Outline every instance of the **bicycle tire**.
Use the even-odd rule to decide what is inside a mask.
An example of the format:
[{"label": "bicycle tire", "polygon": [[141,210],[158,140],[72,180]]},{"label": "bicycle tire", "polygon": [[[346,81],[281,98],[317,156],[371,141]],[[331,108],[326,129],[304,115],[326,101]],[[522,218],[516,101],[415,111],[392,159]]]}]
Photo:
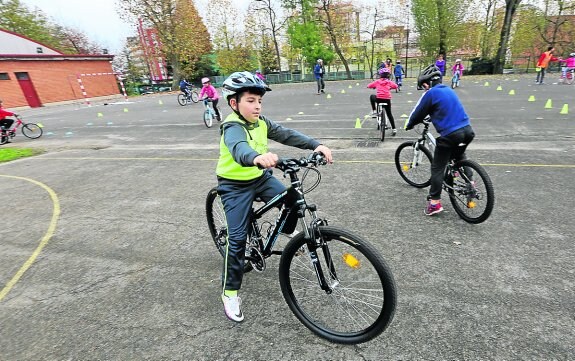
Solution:
[{"label": "bicycle tire", "polygon": [[188,105],[187,104],[187,97],[184,93],[180,93],[179,95],[178,93],[177,99],[178,103],[182,106]]},{"label": "bicycle tire", "polygon": [[[458,215],[465,221],[472,224],[476,224],[481,223],[488,219],[493,210],[495,198],[493,183],[484,168],[474,161],[469,159],[465,159],[458,162],[453,166],[454,170],[458,172],[460,176],[456,178],[452,177],[452,173],[447,172],[445,181],[449,187],[446,187],[452,205]],[[473,173],[473,186],[466,175],[465,168],[470,168]]]},{"label": "bicycle tire", "polygon": [[34,123],[28,123],[23,125],[22,130],[23,135],[31,139],[36,139],[42,136],[43,132],[42,128],[36,124]]},{"label": "bicycle tire", "polygon": [[206,110],[204,113],[204,125],[205,123],[206,127],[211,128],[213,124],[213,118],[212,114],[210,110]]},{"label": "bicycle tire", "polygon": [[573,84],[575,76],[575,73],[573,72],[568,72],[566,75],[565,81],[570,85]]},{"label": "bicycle tire", "polygon": [[425,147],[419,146],[419,150],[423,152],[418,164],[414,167],[413,164],[416,141],[409,141],[400,144],[395,153],[395,162],[396,168],[401,177],[410,185],[419,188],[423,188],[429,186],[431,181],[431,165],[433,157],[430,151]]},{"label": "bicycle tire", "polygon": [[379,124],[380,137],[379,137],[381,142],[384,142],[385,138],[385,133],[387,122],[387,120],[384,112],[386,111],[382,108],[382,110],[379,116],[381,120],[381,122],[377,124]]},{"label": "bicycle tire", "polygon": [[[213,241],[218,251],[222,257],[225,257],[226,252],[228,231],[224,208],[220,197],[217,192],[217,188],[213,187],[208,193],[206,200],[206,216],[209,230]],[[254,268],[247,262],[244,263],[244,272],[249,272]]]},{"label": "bicycle tire", "polygon": [[0,145],[2,145],[8,143],[9,139],[9,136],[7,135],[0,135]]},{"label": "bicycle tire", "polygon": [[199,99],[199,95],[197,91],[192,91],[191,94],[191,99],[193,103],[198,103]]},{"label": "bicycle tire", "polygon": [[[315,334],[331,342],[343,344],[356,344],[366,342],[380,335],[391,323],[395,310],[397,299],[395,282],[390,269],[382,257],[375,248],[363,239],[344,229],[328,226],[320,226],[317,233],[323,241],[324,245],[316,249],[317,263],[311,264],[309,253],[300,251],[309,248],[303,234],[298,234],[284,247],[279,266],[279,280],[283,296],[290,309],[298,319],[302,323]],[[315,267],[321,269],[332,290],[328,293],[319,286]]]},{"label": "bicycle tire", "polygon": [[451,88],[454,89],[457,87],[458,79],[457,75],[454,75],[452,78],[451,84]]}]

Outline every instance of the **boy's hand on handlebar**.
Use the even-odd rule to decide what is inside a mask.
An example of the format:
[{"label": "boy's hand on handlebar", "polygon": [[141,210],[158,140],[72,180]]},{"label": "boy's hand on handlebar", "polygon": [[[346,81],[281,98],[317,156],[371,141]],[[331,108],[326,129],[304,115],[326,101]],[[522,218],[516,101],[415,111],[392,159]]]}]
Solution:
[{"label": "boy's hand on handlebar", "polygon": [[333,162],[332,152],[331,151],[327,146],[323,145],[319,145],[314,151],[320,153],[324,155],[326,160],[329,164],[332,164]]},{"label": "boy's hand on handlebar", "polygon": [[276,154],[270,152],[263,154],[262,154],[255,157],[253,162],[255,166],[266,169],[266,168],[270,168],[274,167],[277,163],[279,158],[278,158],[277,154]]}]

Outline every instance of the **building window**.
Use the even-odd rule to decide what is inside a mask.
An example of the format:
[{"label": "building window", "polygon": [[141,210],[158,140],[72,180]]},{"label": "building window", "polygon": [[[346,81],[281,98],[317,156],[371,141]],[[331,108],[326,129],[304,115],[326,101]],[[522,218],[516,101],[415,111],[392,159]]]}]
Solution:
[{"label": "building window", "polygon": [[27,72],[16,72],[15,74],[17,79],[20,80],[30,80],[29,76]]},{"label": "building window", "polygon": [[42,54],[43,53],[43,49],[42,47],[38,47],[37,46],[36,51],[38,54]]},{"label": "building window", "polygon": [[9,74],[7,73],[0,73],[0,80],[10,80]]}]

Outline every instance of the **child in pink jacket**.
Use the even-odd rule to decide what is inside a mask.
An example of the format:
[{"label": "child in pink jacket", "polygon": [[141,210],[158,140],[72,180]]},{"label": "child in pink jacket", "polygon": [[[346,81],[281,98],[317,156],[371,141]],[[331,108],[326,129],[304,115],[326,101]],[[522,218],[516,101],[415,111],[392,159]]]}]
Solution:
[{"label": "child in pink jacket", "polygon": [[372,117],[377,117],[376,107],[376,103],[382,103],[388,118],[392,127],[392,135],[395,136],[397,132],[394,119],[391,110],[391,90],[398,88],[397,84],[390,80],[390,70],[385,67],[379,69],[380,79],[376,80],[368,85],[367,88],[376,89],[376,94],[370,94],[370,100],[372,111]]}]

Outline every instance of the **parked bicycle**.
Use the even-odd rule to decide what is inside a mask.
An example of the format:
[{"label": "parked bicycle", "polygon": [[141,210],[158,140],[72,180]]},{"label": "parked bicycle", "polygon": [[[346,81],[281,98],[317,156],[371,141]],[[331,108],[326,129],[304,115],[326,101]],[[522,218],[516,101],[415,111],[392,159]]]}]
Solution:
[{"label": "parked bicycle", "polygon": [[386,130],[391,129],[391,127],[389,121],[386,116],[384,105],[387,105],[388,103],[383,102],[381,103],[377,103],[377,128],[379,132],[381,142],[384,142],[385,138],[385,134]]},{"label": "parked bicycle", "polygon": [[205,109],[203,116],[204,123],[208,128],[212,127],[213,123],[213,121],[217,119],[218,123],[219,122],[221,121],[221,117],[218,117],[213,107],[213,104],[211,100],[207,98],[206,97],[203,101],[203,102]]},{"label": "parked bicycle", "polygon": [[[494,189],[491,179],[483,167],[473,160],[468,159],[456,161],[452,159],[447,165],[443,184],[443,188],[447,193],[456,212],[466,222],[476,224],[486,221],[493,210],[495,198]],[[431,164],[436,143],[434,137],[429,130],[429,122],[425,121],[421,127],[421,134],[418,140],[403,142],[397,149],[395,155],[396,168],[402,178],[410,185],[419,188],[423,188],[429,186],[431,182]]]},{"label": "parked bicycle", "polygon": [[[318,217],[316,205],[307,202],[304,195],[316,188],[322,179],[317,167],[326,164],[325,157],[315,152],[308,157],[281,159],[276,166],[291,181],[291,187],[258,208],[254,207],[251,212],[250,227],[245,256],[245,271],[252,269],[262,273],[266,267],[266,259],[273,255],[281,255],[279,266],[279,280],[283,296],[290,309],[299,320],[316,335],[335,343],[354,344],[369,341],[382,333],[392,320],[396,305],[396,286],[390,269],[378,251],[364,239],[346,230],[328,225],[328,220]],[[217,189],[213,187],[208,194],[206,202],[207,221],[214,242],[221,255],[225,255],[228,232],[223,207]],[[291,232],[296,223],[300,224],[302,231],[289,240],[283,251],[273,249],[279,236],[284,230]],[[257,223],[265,214],[279,208],[279,212],[274,225],[269,222]],[[304,189],[303,183],[309,171],[317,172],[317,178],[311,187]],[[305,168],[301,181],[297,172]]]},{"label": "parked bicycle", "polygon": [[28,138],[32,139],[36,139],[43,135],[43,131],[40,125],[33,123],[28,123],[24,122],[20,116],[15,116],[16,120],[10,129],[5,129],[2,127],[0,130],[0,145],[8,142],[9,140],[14,138],[19,127],[22,126],[21,130],[22,134]]},{"label": "parked bicycle", "polygon": [[182,106],[184,106],[190,103],[197,103],[199,100],[199,94],[195,89],[193,86],[188,86],[187,89],[188,90],[187,95],[185,92],[181,92],[177,97],[178,103]]}]

